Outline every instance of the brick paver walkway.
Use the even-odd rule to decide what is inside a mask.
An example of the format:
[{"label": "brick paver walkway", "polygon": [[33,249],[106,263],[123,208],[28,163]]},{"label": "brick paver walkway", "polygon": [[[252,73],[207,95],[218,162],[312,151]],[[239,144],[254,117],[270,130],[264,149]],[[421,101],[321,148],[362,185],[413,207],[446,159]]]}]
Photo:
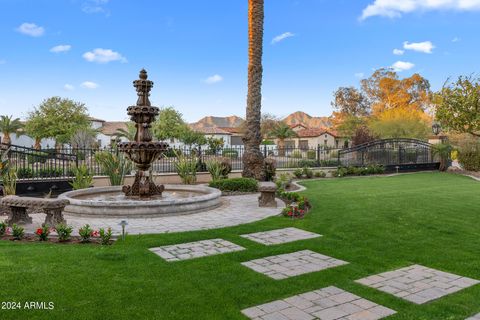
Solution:
[{"label": "brick paver walkway", "polygon": [[231,252],[244,250],[246,249],[228,241],[221,239],[212,239],[206,240],[179,244],[152,248],[150,250],[164,259],[169,262],[174,261],[185,260]]},{"label": "brick paver walkway", "polygon": [[413,265],[408,267],[371,276],[361,279],[355,281],[357,282],[404,299],[417,304],[422,304],[442,297],[479,283],[480,281],[473,279],[429,268],[419,265]]},{"label": "brick paver walkway", "polygon": [[260,320],[311,320],[315,319],[328,320],[374,320],[383,318],[396,313],[395,311],[379,305],[336,287],[331,286],[322,289],[301,294],[242,310],[242,313],[251,319]]},{"label": "brick paver walkway", "polygon": [[348,262],[343,261],[308,250],[305,250],[292,253],[266,257],[245,262],[241,264],[255,271],[263,274],[277,280],[296,276],[307,273],[319,271],[330,268],[346,264],[348,264]]},{"label": "brick paver walkway", "polygon": [[303,230],[292,227],[289,228],[279,229],[263,232],[254,233],[241,235],[243,237],[261,244],[268,245],[273,245],[286,243],[301,240],[310,239],[318,237],[321,237],[321,235]]}]

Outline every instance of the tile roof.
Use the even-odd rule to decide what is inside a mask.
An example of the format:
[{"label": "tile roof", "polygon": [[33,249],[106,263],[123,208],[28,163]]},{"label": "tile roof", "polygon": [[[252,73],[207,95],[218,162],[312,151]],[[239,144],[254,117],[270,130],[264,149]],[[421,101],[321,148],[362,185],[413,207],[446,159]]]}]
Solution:
[{"label": "tile roof", "polygon": [[122,129],[127,130],[127,123],[129,122],[116,121],[118,122],[103,122],[103,126],[100,129],[100,131],[104,134],[109,136],[113,136],[116,135],[118,129]]},{"label": "tile roof", "polygon": [[194,128],[195,131],[204,134],[216,134],[227,135],[231,135],[231,133],[217,127],[207,127],[205,128]]}]

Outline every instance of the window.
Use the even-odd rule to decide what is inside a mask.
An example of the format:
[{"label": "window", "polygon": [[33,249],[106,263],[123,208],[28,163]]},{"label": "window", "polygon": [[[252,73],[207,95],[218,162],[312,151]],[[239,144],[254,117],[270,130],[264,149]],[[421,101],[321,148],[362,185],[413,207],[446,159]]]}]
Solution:
[{"label": "window", "polygon": [[339,148],[339,142],[336,138],[335,143],[335,147],[338,148]]},{"label": "window", "polygon": [[302,150],[307,150],[308,148],[308,140],[299,140],[299,148]]},{"label": "window", "polygon": [[285,148],[290,149],[296,148],[295,147],[295,141],[293,140],[286,140],[285,143]]},{"label": "window", "polygon": [[325,147],[328,143],[328,140],[326,138],[324,141],[324,142]]}]

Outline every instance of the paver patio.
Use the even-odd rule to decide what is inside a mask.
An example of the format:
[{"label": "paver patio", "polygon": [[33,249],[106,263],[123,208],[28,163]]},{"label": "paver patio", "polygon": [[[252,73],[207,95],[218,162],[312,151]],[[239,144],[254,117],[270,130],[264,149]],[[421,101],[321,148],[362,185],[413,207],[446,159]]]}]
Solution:
[{"label": "paver patio", "polygon": [[480,320],[480,313],[479,313],[475,315],[466,319],[467,320]]},{"label": "paver patio", "polygon": [[[268,217],[279,215],[284,205],[283,201],[277,200],[278,208],[258,207],[258,194],[247,194],[249,195],[228,196],[222,197],[222,204],[220,207],[205,211],[184,215],[176,215],[162,216],[151,218],[132,218],[128,219],[128,225],[126,230],[128,234],[151,234],[203,230],[227,227],[248,223],[264,219]],[[73,226],[75,235],[77,230],[85,224],[89,224],[95,229],[111,227],[114,234],[117,235],[121,234],[122,230],[119,222],[125,219],[117,218],[86,217],[72,216],[65,213],[65,218],[69,225]],[[44,222],[45,216],[42,212],[42,214],[32,214],[33,224],[25,226],[26,232],[34,233],[37,227]]]},{"label": "paver patio", "polygon": [[417,304],[422,304],[461,290],[479,283],[480,281],[473,279],[437,270],[419,265],[413,265],[411,266],[367,277],[355,281],[361,284],[371,287]]},{"label": "paver patio", "polygon": [[176,261],[185,260],[226,253],[244,250],[246,249],[233,243],[222,239],[212,239],[206,240],[179,244],[152,248],[148,249],[169,262]]},{"label": "paver patio", "polygon": [[283,279],[307,273],[319,271],[338,266],[348,264],[348,262],[343,261],[308,250],[301,251],[285,254],[266,257],[245,262],[241,264],[255,271],[263,274],[277,280]]},{"label": "paver patio", "polygon": [[243,237],[253,241],[259,243],[266,245],[273,245],[286,243],[301,240],[310,239],[323,236],[322,235],[315,233],[310,232],[292,227],[287,228],[279,229],[268,231],[248,234],[240,235]]},{"label": "paver patio", "polygon": [[243,314],[251,319],[260,320],[309,320],[313,319],[330,320],[342,319],[343,320],[372,320],[381,319],[397,312],[382,306],[336,287],[331,286],[325,288],[297,295],[281,300],[271,302],[242,310]]}]

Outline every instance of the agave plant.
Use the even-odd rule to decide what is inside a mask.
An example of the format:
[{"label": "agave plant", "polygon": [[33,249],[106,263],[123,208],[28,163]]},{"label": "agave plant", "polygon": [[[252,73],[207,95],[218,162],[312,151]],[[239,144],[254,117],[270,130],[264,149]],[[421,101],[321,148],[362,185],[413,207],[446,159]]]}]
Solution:
[{"label": "agave plant", "polygon": [[90,172],[90,171],[86,165],[82,165],[78,166],[73,169],[74,176],[73,180],[70,184],[74,190],[76,190],[88,188],[93,184],[93,176]]},{"label": "agave plant", "polygon": [[196,182],[197,164],[197,157],[190,158],[184,155],[177,154],[177,160],[175,163],[175,168],[177,173],[180,177],[184,184],[193,184]]}]

